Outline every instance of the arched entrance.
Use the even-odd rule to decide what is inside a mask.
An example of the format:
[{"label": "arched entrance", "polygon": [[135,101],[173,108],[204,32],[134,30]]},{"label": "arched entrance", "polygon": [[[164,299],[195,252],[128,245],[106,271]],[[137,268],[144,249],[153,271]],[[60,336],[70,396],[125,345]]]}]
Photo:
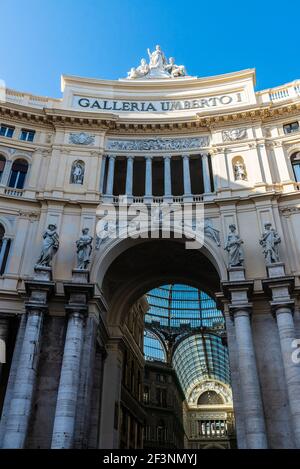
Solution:
[{"label": "arched entrance", "polygon": [[[208,243],[200,250],[187,250],[183,239],[127,239],[109,240],[102,248],[90,274],[98,279],[98,286],[107,302],[106,323],[108,329],[107,356],[104,369],[100,434],[100,448],[111,448],[126,447],[131,448],[142,447],[145,431],[146,413],[143,404],[145,362],[143,352],[144,316],[148,306],[145,296],[150,290],[161,285],[174,284],[183,284],[205,292],[212,298],[216,299],[216,294],[220,289],[220,280],[226,278],[226,268],[213,246]],[[165,434],[165,420],[161,419],[158,433],[161,442]],[[124,408],[130,409],[134,416],[134,420],[124,419]],[[121,440],[121,434],[129,436]],[[96,269],[101,266],[100,272]]]}]

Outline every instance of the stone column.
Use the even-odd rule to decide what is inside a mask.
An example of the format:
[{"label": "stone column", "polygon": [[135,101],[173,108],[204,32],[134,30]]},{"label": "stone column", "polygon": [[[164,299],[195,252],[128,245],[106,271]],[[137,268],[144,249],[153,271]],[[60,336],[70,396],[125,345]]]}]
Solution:
[{"label": "stone column", "polygon": [[184,196],[191,196],[191,185],[190,172],[189,159],[189,155],[183,155],[183,169],[184,189]]},{"label": "stone column", "polygon": [[287,304],[285,305],[274,305],[274,309],[276,317],[280,341],[281,351],[287,388],[289,401],[290,411],[296,448],[300,448],[300,364],[293,361],[292,354],[295,349],[293,348],[292,344],[296,337],[293,315],[293,304]]},{"label": "stone column", "polygon": [[74,447],[78,449],[87,448],[88,446],[88,435],[92,398],[93,385],[94,381],[96,348],[98,321],[94,314],[92,314],[87,317],[85,330],[80,369],[80,379],[78,395],[78,403],[76,415],[75,433],[74,440]]},{"label": "stone column", "polygon": [[11,448],[20,449],[24,448],[30,417],[33,394],[36,378],[42,325],[43,321],[43,311],[38,309],[34,309],[28,313],[27,322],[16,375],[13,394],[10,404],[9,415],[7,421],[5,434],[3,442],[3,448]]},{"label": "stone column", "polygon": [[171,156],[169,155],[165,156],[164,157],[164,195],[166,198],[170,198],[172,194],[171,185]]},{"label": "stone column", "polygon": [[73,269],[72,283],[65,283],[64,286],[65,293],[69,300],[65,308],[68,315],[68,323],[59,386],[56,407],[53,429],[51,449],[69,449],[74,447],[75,426],[79,392],[81,359],[83,346],[85,318],[88,311],[88,299],[93,296],[94,286],[88,283],[89,279],[88,271],[85,270]]},{"label": "stone column", "polygon": [[106,156],[102,156],[101,164],[100,175],[99,190],[100,194],[103,194],[104,186],[103,188],[104,182],[105,171],[106,161]]},{"label": "stone column", "polygon": [[239,381],[240,383],[241,405],[243,412],[245,431],[246,449],[263,449],[268,447],[265,424],[264,413],[256,361],[250,321],[250,315],[252,310],[252,306],[248,301],[248,295],[253,291],[253,281],[247,281],[245,278],[245,272],[243,267],[233,267],[229,269],[229,282],[223,282],[222,286],[224,293],[231,301],[229,305],[230,313],[234,321],[235,333],[237,348]]},{"label": "stone column", "polygon": [[152,156],[146,156],[146,168],[145,187],[145,196],[151,198],[152,196]]},{"label": "stone column", "polygon": [[26,322],[27,322],[27,314],[22,314],[20,321],[19,327],[14,348],[12,360],[10,370],[2,411],[1,419],[0,424],[0,448],[2,448],[4,435],[5,435],[6,427],[7,420],[15,382],[16,374],[20,357],[21,350],[24,338]]},{"label": "stone column", "polygon": [[69,316],[61,372],[57,400],[51,448],[54,449],[69,449],[73,447],[73,442],[75,427],[75,421],[79,383],[80,367],[81,354],[83,341],[84,319],[84,313],[79,310],[77,311],[70,311]]},{"label": "stone column", "polygon": [[202,169],[204,188],[204,193],[209,193],[211,192],[211,188],[210,173],[208,161],[208,155],[207,153],[203,153],[201,156]]},{"label": "stone column", "polygon": [[126,188],[125,193],[130,197],[132,196],[133,188],[133,165],[134,159],[132,156],[128,156],[130,157],[127,157],[127,162],[126,181]]},{"label": "stone column", "polygon": [[263,407],[260,387],[253,342],[250,321],[250,309],[246,307],[235,308],[231,310],[233,314],[238,352],[238,362],[242,399],[247,449],[263,449],[268,447],[267,442]]},{"label": "stone column", "polygon": [[269,279],[262,282],[267,295],[271,293],[272,297],[271,305],[272,311],[277,322],[283,364],[289,402],[290,412],[291,417],[295,443],[297,448],[300,448],[300,364],[294,361],[292,355],[295,349],[292,344],[296,337],[295,327],[293,318],[294,302],[289,293],[294,290],[294,277],[286,276],[285,271],[284,264],[280,262],[267,265],[267,271]]},{"label": "stone column", "polygon": [[30,299],[25,303],[27,314],[27,320],[25,328],[24,335],[19,357],[13,389],[8,413],[2,447],[19,449],[24,448],[27,435],[38,366],[41,335],[44,314],[48,311],[47,303],[49,294],[53,291],[54,285],[51,281],[51,268],[36,266],[34,279],[30,281],[25,282],[27,292],[30,292]]},{"label": "stone column", "polygon": [[108,175],[107,180],[107,186],[106,195],[107,195],[111,196],[113,193],[114,175],[114,171],[115,163],[116,156],[110,154],[109,159]]}]

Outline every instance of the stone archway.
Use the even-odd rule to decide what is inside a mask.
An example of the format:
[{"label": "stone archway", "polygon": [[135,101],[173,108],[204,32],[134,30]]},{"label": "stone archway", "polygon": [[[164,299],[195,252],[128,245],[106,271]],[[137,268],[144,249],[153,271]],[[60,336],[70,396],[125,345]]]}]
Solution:
[{"label": "stone archway", "polygon": [[220,289],[220,280],[227,275],[225,264],[217,250],[212,244],[208,243],[200,250],[186,250],[183,240],[173,239],[121,239],[110,241],[104,248],[92,267],[91,275],[96,277],[97,266],[101,266],[101,270],[98,275],[98,287],[102,292],[106,300],[108,307],[105,319],[109,331],[108,352],[104,375],[101,426],[100,434],[101,436],[100,447],[107,448],[118,448],[118,431],[115,425],[119,415],[117,409],[121,393],[120,379],[122,374],[124,342],[126,341],[124,330],[127,314],[134,303],[144,294],[151,289],[164,283],[184,283],[203,290],[213,297]]}]

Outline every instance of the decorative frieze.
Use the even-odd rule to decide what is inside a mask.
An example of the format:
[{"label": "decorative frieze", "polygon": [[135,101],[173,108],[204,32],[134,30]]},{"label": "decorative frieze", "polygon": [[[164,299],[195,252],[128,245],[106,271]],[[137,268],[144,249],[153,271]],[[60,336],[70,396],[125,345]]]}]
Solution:
[{"label": "decorative frieze", "polygon": [[235,129],[225,130],[222,132],[222,136],[223,142],[241,140],[246,139],[248,135],[247,134],[247,129],[245,128],[233,128]]},{"label": "decorative frieze", "polygon": [[69,138],[69,143],[79,145],[94,145],[95,141],[95,136],[84,132],[79,132],[81,133],[70,133]]},{"label": "decorative frieze", "polygon": [[141,139],[113,139],[108,139],[106,145],[106,150],[127,151],[158,151],[171,150],[175,151],[188,150],[194,150],[209,146],[209,136],[200,136],[202,137],[182,138],[163,138]]}]

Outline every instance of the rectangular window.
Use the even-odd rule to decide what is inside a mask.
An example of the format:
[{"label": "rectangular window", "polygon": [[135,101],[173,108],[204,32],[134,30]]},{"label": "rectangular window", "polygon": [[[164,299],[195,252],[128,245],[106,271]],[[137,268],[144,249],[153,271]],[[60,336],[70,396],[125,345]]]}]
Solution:
[{"label": "rectangular window", "polygon": [[27,141],[33,142],[32,141],[34,140],[35,132],[36,131],[32,130],[22,129],[21,132],[20,136],[20,140]]},{"label": "rectangular window", "polygon": [[296,121],[291,123],[283,125],[283,129],[285,134],[289,134],[293,132],[295,132],[299,130],[299,123]]},{"label": "rectangular window", "polygon": [[1,125],[0,128],[0,136],[2,136],[12,138],[14,131],[14,127],[7,126],[5,125]]}]

